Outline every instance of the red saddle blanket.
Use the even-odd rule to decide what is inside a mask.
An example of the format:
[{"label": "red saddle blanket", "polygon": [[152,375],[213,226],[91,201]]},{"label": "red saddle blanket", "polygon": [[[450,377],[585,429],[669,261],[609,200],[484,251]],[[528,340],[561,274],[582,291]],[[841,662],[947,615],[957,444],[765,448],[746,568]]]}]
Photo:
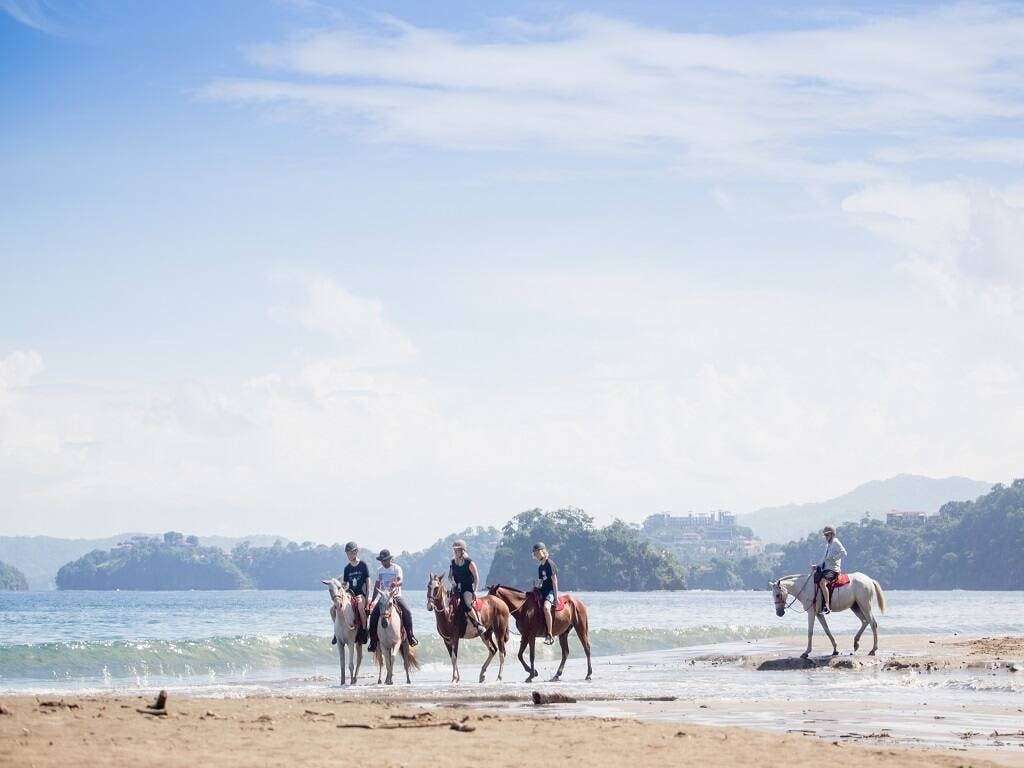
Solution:
[{"label": "red saddle blanket", "polygon": [[473,603],[473,609],[479,612],[481,611],[483,606],[483,602],[481,598],[477,598]]},{"label": "red saddle blanket", "polygon": [[850,583],[850,577],[845,573],[841,573],[834,582],[830,583],[829,586],[830,593],[837,588],[844,586]]},{"label": "red saddle blanket", "polygon": [[[568,600],[568,595],[563,594],[556,597],[555,613],[559,612],[564,609]],[[540,592],[535,590],[530,594],[539,609],[543,610],[543,599]]]}]

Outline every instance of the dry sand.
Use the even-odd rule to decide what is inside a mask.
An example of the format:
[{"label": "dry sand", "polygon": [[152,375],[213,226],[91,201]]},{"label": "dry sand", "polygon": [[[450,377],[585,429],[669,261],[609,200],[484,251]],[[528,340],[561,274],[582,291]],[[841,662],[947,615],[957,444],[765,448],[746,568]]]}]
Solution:
[{"label": "dry sand", "polygon": [[65,698],[63,705],[47,706],[32,696],[5,700],[9,714],[0,716],[0,766],[160,766],[332,766],[351,764],[383,766],[532,766],[586,762],[587,768],[658,765],[752,767],[845,764],[868,767],[1021,765],[1010,756],[987,753],[974,755],[936,750],[868,747],[798,735],[779,735],[742,729],[589,718],[541,718],[499,715],[462,708],[419,708],[401,704],[356,702],[319,698],[171,699],[168,716],[156,717],[136,712],[146,702],[135,698]]},{"label": "dry sand", "polygon": [[[581,711],[578,705],[553,705],[535,708],[541,718],[522,713],[525,704],[510,704],[508,699],[528,697],[493,690],[490,703],[471,686],[465,686],[465,700],[475,705],[422,706],[410,700],[345,699],[342,690],[334,697],[253,697],[241,699],[171,698],[165,717],[138,713],[151,699],[131,697],[71,697],[54,700],[28,696],[6,697],[0,705],[0,766],[146,766],[334,766],[352,764],[383,766],[532,766],[584,762],[587,768],[658,765],[754,767],[838,764],[864,766],[1024,766],[1024,707],[1002,707],[998,714],[1011,726],[992,733],[963,733],[959,751],[899,746],[873,723],[893,715],[852,702],[809,704],[797,701],[753,702],[609,701],[618,718],[564,717],[561,713]],[[839,674],[908,670],[891,663],[918,664],[910,672],[981,664],[1007,676],[1024,655],[1024,637],[968,638],[953,636],[885,638],[885,653],[876,660],[859,655],[865,666],[840,667]],[[749,721],[759,708],[766,715],[791,717],[793,734],[695,724],[701,722]],[[545,686],[539,689],[549,694],[558,688]]]}]

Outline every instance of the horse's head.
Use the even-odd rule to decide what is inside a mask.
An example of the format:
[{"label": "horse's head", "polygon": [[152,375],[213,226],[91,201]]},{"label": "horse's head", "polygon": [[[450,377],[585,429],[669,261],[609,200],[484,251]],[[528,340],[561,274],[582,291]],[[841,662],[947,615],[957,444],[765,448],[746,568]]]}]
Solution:
[{"label": "horse's head", "polygon": [[426,589],[427,611],[433,611],[442,607],[444,591],[443,584],[441,576],[430,572],[428,576],[428,580]]},{"label": "horse's head", "polygon": [[776,614],[779,617],[783,617],[785,613],[786,607],[785,603],[788,593],[787,585],[783,583],[783,578],[769,582],[769,587],[772,591]]},{"label": "horse's head", "polygon": [[391,590],[384,590],[380,592],[378,603],[380,611],[380,626],[385,628],[388,626],[391,616],[394,598]]},{"label": "horse's head", "polygon": [[324,580],[322,580],[322,584],[326,585],[331,595],[332,599],[336,599],[339,593],[344,591],[343,585],[335,578]]}]

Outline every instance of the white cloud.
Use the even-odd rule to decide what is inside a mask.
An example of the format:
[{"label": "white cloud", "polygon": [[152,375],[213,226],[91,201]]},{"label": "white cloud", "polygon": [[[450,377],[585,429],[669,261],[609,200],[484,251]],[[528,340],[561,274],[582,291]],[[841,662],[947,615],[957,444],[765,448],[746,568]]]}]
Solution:
[{"label": "white cloud", "polygon": [[[382,28],[343,27],[299,35],[287,42],[252,47],[252,60],[279,75],[256,79],[219,79],[202,90],[207,98],[258,104],[291,104],[369,140],[419,143],[466,149],[519,148],[546,145],[560,149],[621,151],[644,146],[671,146],[684,166],[713,174],[747,170],[789,178],[823,177],[833,181],[865,180],[883,174],[880,164],[893,158],[869,150],[873,140],[913,144],[909,137],[956,122],[963,127],[1024,115],[1024,105],[1015,86],[1024,71],[1024,15],[1012,7],[959,5],[905,16],[866,17],[809,30],[728,35],[675,32],[592,15],[578,15],[544,28],[502,28],[487,38],[474,38],[393,21]],[[836,144],[843,146],[843,162],[833,162]],[[1006,147],[985,157],[1003,159]]]},{"label": "white cloud", "polygon": [[271,312],[277,319],[297,321],[303,328],[328,334],[342,345],[342,359],[346,367],[353,368],[401,364],[413,359],[416,354],[415,346],[405,335],[386,319],[382,303],[376,299],[360,297],[340,286],[331,278],[319,275],[293,273],[281,276],[284,282],[299,285],[305,293],[301,306],[277,306]]},{"label": "white cloud", "polygon": [[0,392],[29,384],[33,377],[43,370],[43,361],[39,353],[33,350],[17,350],[3,358],[0,358]]},{"label": "white cloud", "polygon": [[64,35],[64,30],[53,18],[55,10],[47,0],[0,0],[0,9],[18,22],[38,31],[53,35]]}]

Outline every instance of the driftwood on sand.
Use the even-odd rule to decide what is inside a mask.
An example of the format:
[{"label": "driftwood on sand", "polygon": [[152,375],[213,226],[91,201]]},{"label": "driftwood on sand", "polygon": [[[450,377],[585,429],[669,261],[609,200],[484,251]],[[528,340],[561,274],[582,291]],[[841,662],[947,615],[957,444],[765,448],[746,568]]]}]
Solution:
[{"label": "driftwood on sand", "polygon": [[534,705],[562,704],[569,703],[575,703],[578,701],[575,698],[558,693],[542,693],[534,690],[532,697]]},{"label": "driftwood on sand", "polygon": [[137,708],[136,712],[143,714],[157,716],[167,716],[166,704],[167,700],[167,694],[166,690],[161,690],[153,704],[143,708]]}]

